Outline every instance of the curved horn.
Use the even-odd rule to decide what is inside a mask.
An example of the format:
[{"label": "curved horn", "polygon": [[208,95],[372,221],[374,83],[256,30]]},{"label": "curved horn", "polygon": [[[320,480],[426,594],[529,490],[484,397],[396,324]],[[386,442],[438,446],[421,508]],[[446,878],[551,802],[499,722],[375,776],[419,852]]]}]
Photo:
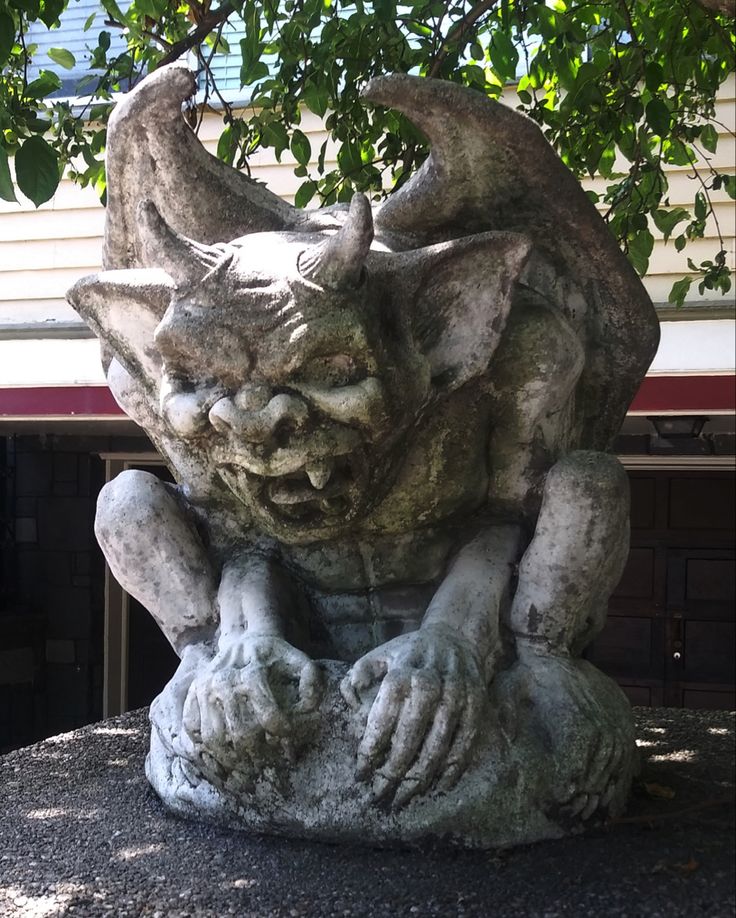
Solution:
[{"label": "curved horn", "polygon": [[137,267],[141,265],[141,244],[136,209],[140,199],[151,198],[165,219],[176,231],[210,244],[222,239],[233,239],[250,233],[296,228],[303,220],[301,213],[269,190],[207,152],[182,115],[182,105],[197,92],[195,76],[183,63],[178,62],[154,71],[116,105],[108,125],[106,171],[108,181],[104,258],[105,268]]},{"label": "curved horn", "polygon": [[176,233],[162,217],[154,203],[150,200],[140,202],[137,212],[143,259],[147,267],[162,268],[179,285],[192,285],[198,283],[207,273],[220,264],[227,255],[223,246],[207,246]]},{"label": "curved horn", "polygon": [[338,232],[323,243],[305,251],[299,258],[299,271],[303,277],[329,289],[340,289],[358,286],[364,264],[374,236],[373,220],[370,203],[365,195],[358,193],[353,196],[345,222]]}]

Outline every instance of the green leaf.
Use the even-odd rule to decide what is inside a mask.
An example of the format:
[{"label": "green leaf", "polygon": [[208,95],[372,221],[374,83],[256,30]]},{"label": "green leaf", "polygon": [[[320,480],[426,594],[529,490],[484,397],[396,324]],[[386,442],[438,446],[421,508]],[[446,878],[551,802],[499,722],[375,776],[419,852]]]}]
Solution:
[{"label": "green leaf", "polygon": [[663,69],[660,64],[653,62],[648,62],[645,68],[645,84],[647,89],[654,93],[658,91],[661,85],[665,83],[665,78]]},{"label": "green leaf", "polygon": [[657,210],[652,213],[652,218],[655,225],[663,234],[665,241],[669,239],[675,227],[681,222],[689,218],[689,212],[683,208],[676,208],[670,211],[662,210]]},{"label": "green leaf", "polygon": [[290,146],[292,154],[298,163],[305,166],[309,163],[311,156],[311,145],[309,140],[301,130],[297,129],[293,132]]},{"label": "green leaf", "polygon": [[703,126],[700,135],[700,140],[704,148],[711,153],[715,153],[718,142],[718,132],[712,124],[707,124]]},{"label": "green leaf", "polygon": [[13,202],[17,201],[14,190],[12,179],[10,172],[7,153],[3,147],[0,147],[0,198]]},{"label": "green leaf", "polygon": [[646,119],[647,123],[654,133],[663,138],[669,133],[671,120],[670,111],[663,99],[655,98],[650,101],[646,107]]},{"label": "green leaf", "polygon": [[22,193],[32,201],[37,207],[52,197],[59,183],[59,166],[56,153],[42,137],[37,134],[27,139],[20,147],[15,156],[15,166],[17,183]]},{"label": "green leaf", "polygon": [[329,101],[329,96],[327,88],[323,85],[317,85],[312,82],[308,82],[304,89],[303,98],[306,105],[313,113],[319,117],[324,117],[328,107]]},{"label": "green leaf", "polygon": [[0,65],[4,64],[9,57],[15,42],[15,23],[13,17],[8,13],[4,11],[0,11]]},{"label": "green leaf", "polygon": [[375,13],[377,19],[383,21],[387,21],[394,18],[396,14],[396,5],[395,0],[374,0],[373,4]]},{"label": "green leaf", "polygon": [[681,252],[685,247],[687,243],[687,239],[686,239],[685,235],[679,235],[675,240],[675,248],[677,252]]},{"label": "green leaf", "polygon": [[58,76],[53,71],[45,70],[41,70],[38,78],[29,83],[26,89],[26,97],[33,99],[39,99],[44,98],[61,88],[61,81]]},{"label": "green leaf", "polygon": [[65,48],[50,48],[47,52],[49,58],[64,69],[72,69],[76,64],[76,60],[73,54]]},{"label": "green leaf", "polygon": [[339,168],[344,175],[350,175],[357,174],[362,168],[363,163],[359,144],[352,142],[345,142],[339,149],[337,155],[337,160]]},{"label": "green leaf", "polygon": [[518,51],[508,34],[501,30],[495,30],[493,34],[491,43],[489,47],[489,57],[494,70],[502,80],[509,81],[515,77],[519,56]]},{"label": "green leaf", "polygon": [[26,126],[35,133],[44,134],[51,128],[52,124],[50,120],[34,116],[29,117],[26,121]]},{"label": "green leaf", "polygon": [[648,269],[649,257],[653,249],[654,241],[653,235],[647,228],[639,231],[629,240],[628,251],[629,258],[637,272],[641,276],[645,275]]},{"label": "green leaf", "polygon": [[665,141],[664,147],[667,155],[665,160],[671,164],[683,166],[691,164],[693,157],[690,148],[677,138],[671,138]]},{"label": "green leaf", "polygon": [[121,9],[116,0],[100,0],[100,4],[110,17],[116,21],[130,25],[129,17]]},{"label": "green leaf", "polygon": [[693,279],[689,277],[685,277],[675,282],[672,287],[668,297],[668,302],[675,304],[677,306],[682,306],[685,299],[690,289]]},{"label": "green leaf", "polygon": [[615,146],[609,145],[602,152],[598,165],[598,169],[602,176],[609,179],[613,174],[613,170],[616,154]]},{"label": "green leaf", "polygon": [[14,6],[28,14],[28,18],[31,20],[38,18],[40,8],[40,4],[39,0],[15,0]]},{"label": "green leaf", "polygon": [[296,192],[295,199],[295,206],[298,208],[304,208],[312,199],[317,190],[317,183],[311,180],[310,180],[303,183]]},{"label": "green leaf", "polygon": [[289,147],[289,140],[287,131],[282,123],[274,121],[264,124],[262,128],[262,133],[263,139],[267,145],[274,148],[278,160],[280,160],[281,153]]},{"label": "green leaf", "polygon": [[732,175],[725,174],[723,177],[723,184],[728,195],[732,199],[736,200],[736,176]]},{"label": "green leaf", "polygon": [[234,150],[234,139],[231,126],[227,126],[223,131],[218,141],[216,153],[217,158],[232,165]]},{"label": "green leaf", "polygon": [[40,6],[39,17],[48,28],[51,28],[59,19],[66,6],[66,0],[43,0]]},{"label": "green leaf", "polygon": [[702,192],[698,192],[695,197],[694,213],[697,220],[702,222],[706,219],[707,211],[707,204],[705,196]]},{"label": "green leaf", "polygon": [[90,29],[96,17],[96,12],[93,12],[86,20],[83,27],[83,31],[86,32]]},{"label": "green leaf", "polygon": [[257,60],[250,65],[241,67],[240,76],[241,87],[245,87],[254,83],[261,78],[268,76],[269,72],[268,67],[263,61]]}]

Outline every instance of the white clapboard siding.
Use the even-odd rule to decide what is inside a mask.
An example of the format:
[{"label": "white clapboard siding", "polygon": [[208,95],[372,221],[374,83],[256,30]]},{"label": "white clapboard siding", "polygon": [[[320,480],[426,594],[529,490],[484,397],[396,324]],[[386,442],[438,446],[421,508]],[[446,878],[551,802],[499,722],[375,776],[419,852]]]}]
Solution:
[{"label": "white clapboard siding", "polygon": [[[76,316],[64,301],[64,292],[79,277],[100,267],[104,212],[92,187],[83,189],[64,179],[53,199],[36,210],[28,201],[18,204],[0,200],[0,324],[71,320]],[[710,218],[706,238],[689,244],[684,253],[677,253],[672,242],[666,245],[660,239],[656,243],[645,282],[653,301],[665,303],[673,282],[687,272],[686,257],[697,263],[713,256],[718,247],[715,221]],[[713,163],[721,172],[735,173],[736,147],[732,133],[736,128],[736,82],[732,76],[724,86],[716,108],[716,124],[720,137]],[[250,159],[251,174],[281,196],[291,201],[303,179],[293,175],[294,160],[286,150],[279,164],[271,151],[262,151]],[[722,190],[712,195],[730,267],[735,267],[736,211],[732,202]],[[691,205],[696,183],[687,168],[672,168],[669,172],[671,206]],[[300,128],[310,139],[315,162],[322,144],[327,138],[320,119],[305,111]],[[217,115],[208,112],[202,123],[199,136],[207,148],[214,152],[223,124]],[[694,284],[687,299],[691,302],[714,298],[708,291],[701,295]],[[337,146],[329,141],[326,167],[331,168],[336,161]],[[601,193],[608,183],[600,177],[585,183]],[[506,96],[507,103],[514,105],[514,93],[511,89]]]}]

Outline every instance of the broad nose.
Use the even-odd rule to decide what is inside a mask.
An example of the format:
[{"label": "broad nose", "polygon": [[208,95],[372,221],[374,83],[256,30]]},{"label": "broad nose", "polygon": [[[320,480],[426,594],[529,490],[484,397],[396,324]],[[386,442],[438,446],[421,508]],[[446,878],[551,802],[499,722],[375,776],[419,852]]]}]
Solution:
[{"label": "broad nose", "polygon": [[[210,410],[209,417],[212,426],[221,434],[234,434],[251,443],[266,443],[273,440],[278,445],[283,445],[294,432],[305,428],[310,413],[304,400],[292,394],[280,393],[269,398],[256,400],[242,397],[240,393],[235,398],[225,397],[216,402]],[[266,403],[259,406],[258,401]]]}]

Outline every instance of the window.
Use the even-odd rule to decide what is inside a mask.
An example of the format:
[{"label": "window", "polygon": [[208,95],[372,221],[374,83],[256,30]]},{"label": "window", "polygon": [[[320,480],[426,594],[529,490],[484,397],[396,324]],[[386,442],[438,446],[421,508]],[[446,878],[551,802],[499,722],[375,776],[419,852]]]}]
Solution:
[{"label": "window", "polygon": [[[97,0],[72,0],[60,19],[60,27],[48,30],[40,20],[31,24],[26,37],[26,45],[36,45],[28,71],[29,82],[37,77],[42,69],[52,69],[62,81],[61,88],[51,95],[57,98],[76,97],[92,91],[96,83],[95,76],[102,76],[103,70],[91,70],[92,52],[107,15]],[[113,27],[105,27],[110,36],[110,46],[108,57],[124,53],[127,49],[127,44],[121,30]],[[54,62],[48,52],[54,48],[63,48],[74,54],[75,64],[71,69],[65,69]],[[84,26],[93,15],[94,19],[87,32]]]}]

